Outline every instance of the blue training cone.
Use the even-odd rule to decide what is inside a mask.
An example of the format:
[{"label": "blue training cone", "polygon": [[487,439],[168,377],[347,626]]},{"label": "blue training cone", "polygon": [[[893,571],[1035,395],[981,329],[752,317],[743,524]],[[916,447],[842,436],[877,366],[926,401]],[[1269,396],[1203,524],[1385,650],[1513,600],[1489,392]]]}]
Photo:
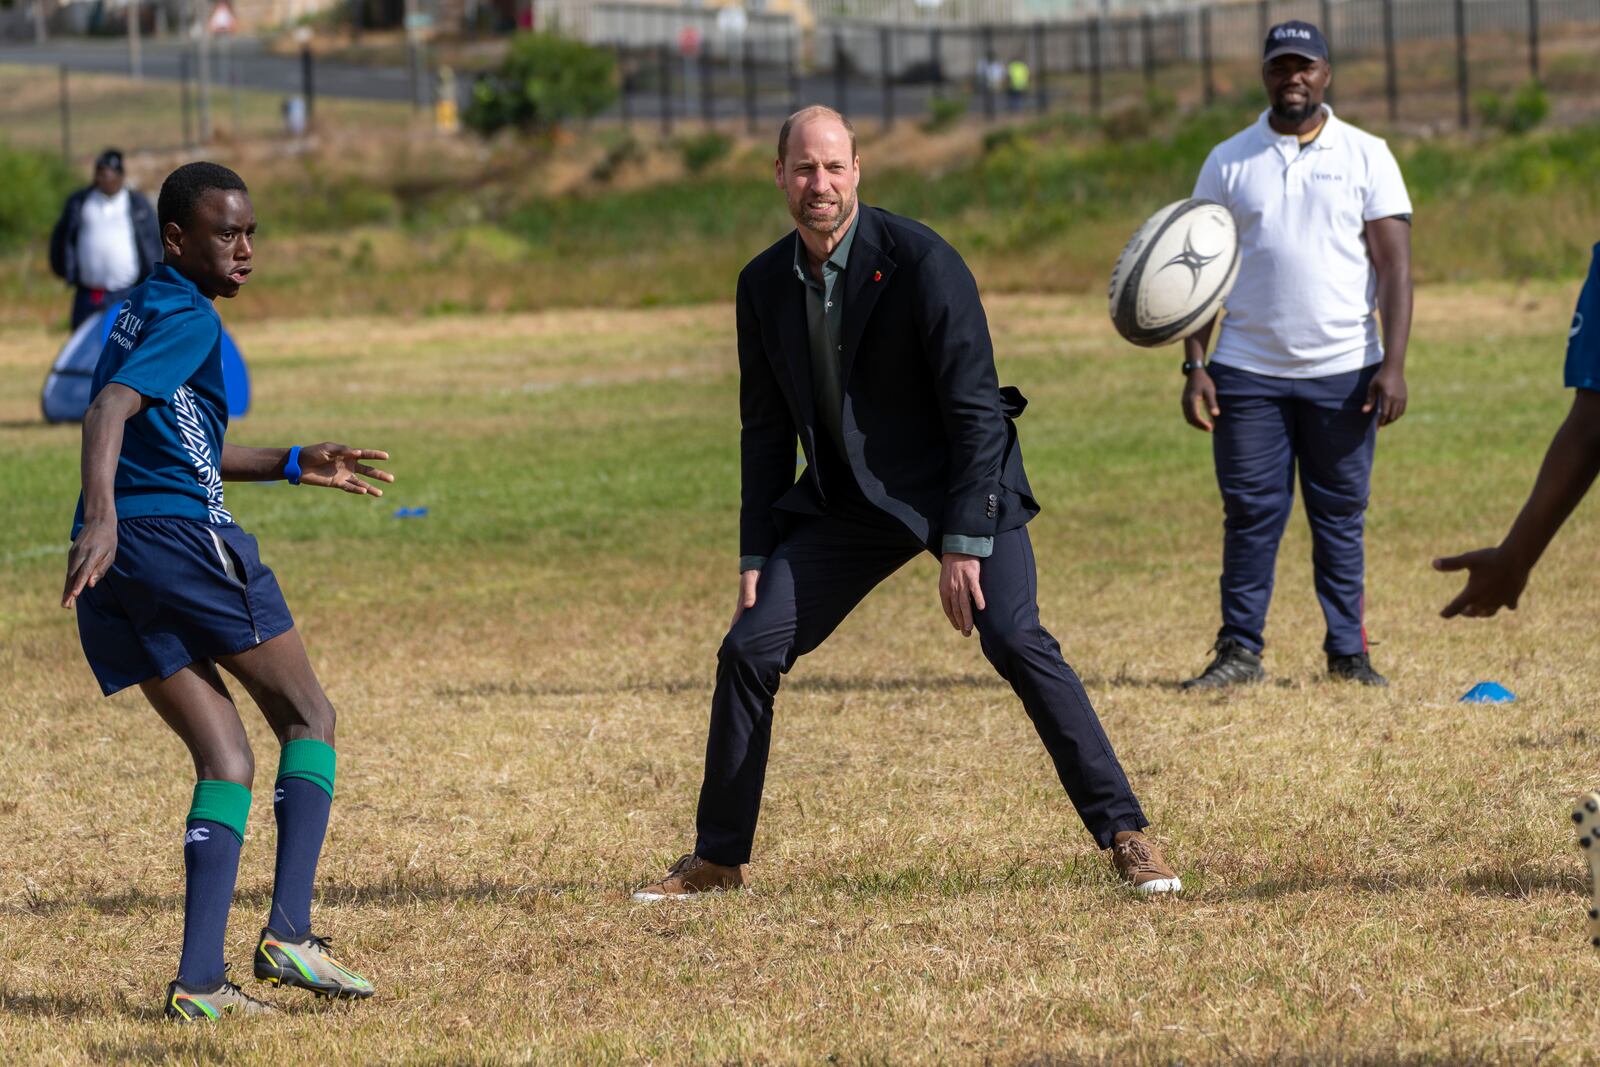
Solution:
[{"label": "blue training cone", "polygon": [[1497,704],[1510,703],[1516,700],[1515,694],[1497,682],[1483,681],[1474,686],[1460,698],[1460,702],[1475,704]]}]

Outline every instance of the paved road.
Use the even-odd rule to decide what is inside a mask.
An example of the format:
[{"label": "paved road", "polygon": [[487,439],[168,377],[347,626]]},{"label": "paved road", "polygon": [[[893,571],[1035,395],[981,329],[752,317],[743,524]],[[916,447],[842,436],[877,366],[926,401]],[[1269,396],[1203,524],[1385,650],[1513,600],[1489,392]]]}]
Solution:
[{"label": "paved road", "polygon": [[[42,45],[0,44],[0,64],[55,66],[65,65],[74,70],[121,74],[129,74],[128,50],[124,40],[57,39]],[[412,100],[412,83],[407,69],[399,67],[374,67],[323,60],[315,66],[315,91],[320,95],[366,99],[406,101]],[[258,39],[240,38],[231,43],[240,87],[286,93],[300,91],[301,67],[299,57],[268,54]],[[175,81],[180,79],[182,44],[174,40],[144,40],[143,45],[143,72],[147,78]],[[214,60],[213,77],[221,71]]]}]

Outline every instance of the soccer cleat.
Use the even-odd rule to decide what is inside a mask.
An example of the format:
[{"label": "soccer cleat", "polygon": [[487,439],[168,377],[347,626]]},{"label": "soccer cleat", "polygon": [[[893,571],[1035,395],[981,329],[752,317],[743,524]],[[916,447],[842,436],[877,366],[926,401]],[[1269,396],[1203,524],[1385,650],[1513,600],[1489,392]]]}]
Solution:
[{"label": "soccer cleat", "polygon": [[1181,891],[1182,883],[1178,875],[1168,864],[1160,849],[1140,832],[1127,831],[1116,834],[1112,850],[1112,860],[1117,873],[1134,891],[1145,894],[1174,893]]},{"label": "soccer cleat", "polygon": [[275,985],[305,989],[319,996],[364,999],[375,993],[372,983],[340,964],[329,952],[330,939],[310,934],[299,940],[290,939],[277,934],[269,928],[263,928],[254,956],[254,974],[257,979]]},{"label": "soccer cleat", "polygon": [[1572,813],[1578,836],[1578,844],[1582,850],[1589,869],[1589,888],[1590,898],[1587,911],[1587,934],[1591,945],[1600,949],[1600,792],[1590,792],[1579,800]]},{"label": "soccer cleat", "polygon": [[1234,638],[1222,637],[1213,645],[1216,656],[1200,675],[1180,683],[1183,690],[1207,689],[1218,689],[1262,682],[1266,677],[1259,654],[1251,651]]},{"label": "soccer cleat", "polygon": [[208,992],[191,989],[175,980],[167,986],[164,1008],[165,1017],[181,1023],[215,1021],[226,1014],[278,1014],[278,1010],[270,1005],[247,995],[236,985],[226,979],[214,990]]},{"label": "soccer cleat", "polygon": [[1332,679],[1358,682],[1363,685],[1374,687],[1386,687],[1389,681],[1372,667],[1368,653],[1362,652],[1348,655],[1328,657],[1328,673]]},{"label": "soccer cleat", "polygon": [[744,882],[744,867],[715,864],[692,854],[686,854],[673,864],[666,876],[658,882],[642,887],[632,894],[633,901],[650,902],[671,899],[682,899],[702,893],[743,888]]}]

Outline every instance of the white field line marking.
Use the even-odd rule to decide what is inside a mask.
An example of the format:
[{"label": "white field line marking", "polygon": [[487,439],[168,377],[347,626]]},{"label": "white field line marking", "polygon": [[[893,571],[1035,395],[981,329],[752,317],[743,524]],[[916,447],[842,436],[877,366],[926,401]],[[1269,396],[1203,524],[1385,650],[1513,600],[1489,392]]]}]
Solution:
[{"label": "white field line marking", "polygon": [[36,558],[59,553],[64,554],[70,546],[59,544],[37,546],[12,552],[0,557],[0,563],[9,563],[22,560]]}]

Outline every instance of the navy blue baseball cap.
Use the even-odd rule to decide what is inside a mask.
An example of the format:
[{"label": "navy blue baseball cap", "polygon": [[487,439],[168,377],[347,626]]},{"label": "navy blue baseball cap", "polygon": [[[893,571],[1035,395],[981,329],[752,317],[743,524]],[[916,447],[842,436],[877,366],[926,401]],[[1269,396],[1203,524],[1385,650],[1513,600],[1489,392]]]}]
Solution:
[{"label": "navy blue baseball cap", "polygon": [[1310,23],[1298,20],[1291,20],[1272,26],[1265,39],[1263,63],[1268,62],[1281,55],[1292,54],[1315,60],[1331,61],[1326,41],[1318,27]]}]

